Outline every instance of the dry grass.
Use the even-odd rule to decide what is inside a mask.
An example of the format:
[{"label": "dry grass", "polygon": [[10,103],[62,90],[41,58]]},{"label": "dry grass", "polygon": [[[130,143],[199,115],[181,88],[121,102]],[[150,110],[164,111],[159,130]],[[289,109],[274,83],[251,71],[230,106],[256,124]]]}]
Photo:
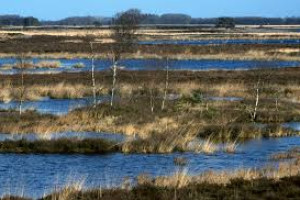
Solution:
[{"label": "dry grass", "polygon": [[10,64],[4,64],[1,66],[1,70],[10,70],[14,68],[14,65]]},{"label": "dry grass", "polygon": [[179,171],[175,172],[175,174],[171,176],[164,176],[158,177],[154,179],[154,185],[160,187],[168,187],[177,188],[181,188],[188,185],[190,182],[191,184],[191,177],[188,175],[188,171],[185,169],[181,170],[183,171]]},{"label": "dry grass", "polygon": [[245,96],[245,93],[249,88],[242,82],[238,83],[231,83],[215,84],[211,87],[205,89],[215,91],[216,96],[228,96],[241,97]]},{"label": "dry grass", "polygon": [[[258,171],[253,169],[241,169],[233,171],[222,171],[218,172],[214,171],[210,171],[204,172],[199,175],[194,176],[190,176],[187,172],[187,169],[183,169],[182,171],[178,171],[173,174],[174,175],[168,176],[163,176],[155,178],[154,179],[153,181],[149,181],[149,177],[148,180],[143,182],[151,183],[156,186],[161,187],[169,187],[173,188],[176,187],[180,188],[188,186],[190,184],[196,183],[199,184],[203,183],[210,184],[224,185],[228,184],[234,179],[253,180],[258,179],[263,177],[261,173],[261,172]],[[141,183],[143,183],[142,180]]]},{"label": "dry grass", "polygon": [[37,91],[39,90],[46,96],[48,96],[52,98],[82,98],[86,96],[86,95],[91,89],[81,84],[72,85],[70,84],[60,83],[55,85],[48,87],[50,86],[47,86],[39,88],[37,86]]},{"label": "dry grass", "polygon": [[274,180],[278,180],[285,177],[297,176],[300,172],[300,162],[299,157],[296,161],[288,162],[284,162],[280,163],[278,168],[273,168],[268,166],[261,169],[239,169],[231,171],[225,170],[227,171],[208,171],[204,172],[199,175],[191,176],[187,174],[187,170],[185,168],[184,170],[175,172],[174,175],[168,176],[157,177],[152,180],[148,177],[139,182],[141,184],[145,183],[150,184],[161,187],[170,187],[172,188],[177,187],[179,188],[187,186],[194,183],[199,184],[203,183],[210,184],[225,185],[230,184],[232,180],[239,179],[250,181],[265,178]]},{"label": "dry grass", "polygon": [[[85,181],[83,178],[82,180],[78,180],[74,182],[72,182],[68,184],[60,191],[55,191],[55,192],[52,197],[53,199],[54,200],[69,200],[71,196],[72,196],[77,193],[82,191],[85,183]],[[59,193],[59,195],[56,194]]]},{"label": "dry grass", "polygon": [[12,101],[13,98],[11,93],[11,89],[8,85],[8,87],[3,87],[5,88],[1,89],[0,94],[0,101],[2,101],[6,103],[10,103],[8,102]]},{"label": "dry grass", "polygon": [[50,140],[51,140],[51,134],[49,134],[46,132],[42,134],[38,134],[37,137],[38,140],[47,140],[45,141]]},{"label": "dry grass", "polygon": [[[232,54],[228,53],[208,54],[203,54],[199,55],[193,54],[188,51],[184,53],[180,54],[180,53],[172,55],[168,55],[170,59],[177,59],[182,60],[193,59],[197,60],[204,59],[227,60],[259,60],[263,61],[270,60],[295,61],[300,61],[300,58],[287,53],[274,52],[274,51],[270,52],[266,51],[258,51],[251,51],[244,53],[238,54],[240,53]],[[35,53],[31,53],[30,57],[45,58],[54,58],[52,59],[63,58],[69,59],[76,58],[89,58],[91,54],[87,53],[71,53],[66,52],[62,53],[47,53],[41,54]],[[134,54],[126,53],[123,58],[132,59],[162,59],[166,56],[164,55],[153,54],[147,53],[136,53]],[[4,53],[0,53],[0,57],[13,57],[17,55],[11,53],[9,54]],[[107,58],[107,54],[102,53],[98,53],[94,58]],[[11,67],[7,65],[8,69]]]},{"label": "dry grass", "polygon": [[226,143],[224,147],[224,151],[227,153],[235,153],[238,146],[237,141],[233,141],[235,142],[230,142]]},{"label": "dry grass", "polygon": [[215,153],[218,149],[217,145],[212,142],[211,138],[207,138],[209,139],[203,141],[195,147],[195,151],[199,153],[211,154]]},{"label": "dry grass", "polygon": [[[56,98],[65,99],[65,98],[70,99],[81,98],[88,97],[92,95],[92,91],[91,87],[81,84],[72,84],[61,82],[61,83],[46,85],[37,85],[25,86],[24,100],[33,100],[31,101],[39,100],[44,97]],[[5,83],[0,86],[0,101],[8,102],[14,100],[19,100],[21,91],[19,87],[15,87],[10,83]],[[99,95],[107,92],[108,88],[105,91],[101,85],[96,85],[97,91],[95,92]]]},{"label": "dry grass", "polygon": [[41,61],[37,63],[36,64],[35,66],[39,68],[57,68],[61,67],[61,63],[58,61]]},{"label": "dry grass", "polygon": [[[187,141],[195,136],[181,134],[181,129],[192,121],[194,122],[191,126],[196,129],[199,137],[204,138],[214,135],[214,138],[198,146],[198,151],[209,153],[217,151],[212,141],[224,142],[267,136],[279,137],[294,134],[289,131],[275,126],[266,130],[251,128],[249,111],[255,104],[253,89],[254,73],[246,71],[224,72],[181,72],[179,80],[171,80],[169,86],[169,93],[178,95],[179,99],[168,101],[165,111],[160,110],[164,83],[160,72],[127,72],[120,71],[120,79],[118,85],[118,93],[123,101],[118,101],[113,109],[106,103],[100,104],[95,108],[86,107],[72,112],[65,116],[52,119],[42,118],[37,121],[16,120],[10,123],[2,117],[3,125],[0,129],[7,133],[46,133],[68,131],[87,131],[121,133],[129,135],[137,135],[145,142],[139,147],[135,144],[128,144],[127,150],[124,146],[124,152],[130,152],[137,148],[139,152],[149,152],[153,150],[160,152],[169,152],[179,147],[184,150],[185,146],[180,144],[179,140]],[[292,69],[273,71],[280,80],[274,78],[268,85],[262,85],[265,89],[261,90],[257,122],[264,123],[280,123],[288,121],[298,121],[300,110],[299,105],[293,102],[284,102],[282,98],[291,99],[299,97],[299,85],[296,70]],[[61,80],[63,76],[50,76],[44,80],[44,75],[38,78],[26,77],[25,100],[35,100],[48,96],[52,98],[80,98],[93,95],[89,79],[82,81],[76,81],[79,75],[67,74],[65,81]],[[0,100],[8,102],[12,100],[19,100],[20,91],[15,80],[19,76],[10,76],[0,83]],[[110,89],[110,81],[105,78],[109,73],[100,76],[103,72],[97,75],[97,95],[108,94]],[[207,99],[194,99],[194,93],[199,93],[205,97],[223,97],[231,96],[244,97],[242,101],[231,102],[227,101],[214,101]],[[155,100],[155,108],[151,113],[149,91],[150,86],[149,82],[153,83],[153,87],[159,87]],[[235,144],[229,144],[226,151],[234,152]],[[278,90],[278,112],[275,106],[275,94]],[[150,137],[158,135],[161,140],[155,140]],[[155,143],[157,147],[149,147],[151,142]],[[170,72],[170,78],[178,73]],[[91,74],[85,73],[81,80]],[[154,73],[155,81],[149,76]],[[56,82],[51,79],[54,78],[63,82]],[[72,81],[67,80],[72,76]]]},{"label": "dry grass", "polygon": [[273,160],[278,161],[283,160],[300,159],[300,149],[299,147],[295,147],[291,149],[286,152],[278,153],[271,156],[271,160]]},{"label": "dry grass", "polygon": [[132,152],[139,153],[171,153],[175,151],[185,151],[189,149],[189,143],[194,140],[195,140],[197,132],[195,128],[193,126],[187,125],[182,128],[176,133],[172,133],[166,132],[162,133],[158,133],[150,135],[149,134],[147,138],[134,140],[129,141],[123,144],[122,149],[123,153],[134,153]]}]

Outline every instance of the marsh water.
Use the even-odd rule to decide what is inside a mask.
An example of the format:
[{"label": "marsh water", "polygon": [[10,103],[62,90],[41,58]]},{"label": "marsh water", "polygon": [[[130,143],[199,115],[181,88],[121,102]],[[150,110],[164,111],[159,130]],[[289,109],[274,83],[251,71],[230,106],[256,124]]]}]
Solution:
[{"label": "marsh water", "polygon": [[[283,61],[275,60],[269,61],[247,60],[223,60],[201,59],[179,60],[173,59],[168,62],[169,70],[231,70],[244,69],[242,70],[261,68],[271,68],[294,67],[300,67],[300,61]],[[24,70],[25,73],[33,74],[36,73],[52,73],[71,72],[75,72],[90,71],[92,63],[90,59],[81,58],[71,59],[51,59],[33,58],[26,61],[32,63],[35,65],[39,63],[44,61],[48,62],[59,62],[61,67],[55,68],[33,68]],[[165,68],[166,64],[165,60],[157,59],[124,59],[119,62],[120,69],[131,70],[160,70]],[[11,74],[22,73],[19,69],[12,67],[19,61],[15,58],[0,58],[0,74]],[[94,63],[96,71],[109,70],[112,65],[111,61],[106,59],[96,59]],[[79,68],[75,66],[82,66]]]},{"label": "marsh water", "polygon": [[[32,110],[42,114],[62,115],[66,114],[75,109],[84,107],[92,105],[94,101],[93,98],[89,98],[69,99],[52,99],[48,97],[42,98],[44,99],[33,101],[24,101],[22,105],[22,110]],[[0,110],[18,110],[20,105],[20,101],[2,102],[0,100]],[[107,97],[97,97],[97,103],[100,103],[105,101],[109,98]]]},{"label": "marsh water", "polygon": [[145,41],[139,42],[139,44],[146,45],[159,45],[163,44],[182,45],[219,45],[238,44],[242,44],[240,45],[247,44],[296,44],[300,44],[300,39],[251,39],[215,39],[211,40],[165,40]]},{"label": "marsh water", "polygon": [[275,163],[269,163],[269,158],[273,153],[281,152],[300,145],[300,138],[296,137],[290,137],[286,138],[281,138],[254,140],[239,145],[236,154],[226,154],[221,151],[211,155],[188,153],[158,154],[133,154],[127,155],[119,153],[103,155],[47,155],[31,154],[27,155],[17,154],[0,154],[0,195],[11,194],[21,195],[23,192],[25,196],[37,198],[42,196],[73,182],[83,180],[85,188],[91,188],[119,186],[124,178],[130,178],[133,182],[135,177],[141,174],[147,174],[151,176],[170,175],[176,171],[178,167],[174,165],[174,158],[179,157],[183,157],[187,159],[188,163],[186,168],[190,174],[194,175],[209,170],[232,170],[243,167],[261,167],[267,164],[276,165]]}]

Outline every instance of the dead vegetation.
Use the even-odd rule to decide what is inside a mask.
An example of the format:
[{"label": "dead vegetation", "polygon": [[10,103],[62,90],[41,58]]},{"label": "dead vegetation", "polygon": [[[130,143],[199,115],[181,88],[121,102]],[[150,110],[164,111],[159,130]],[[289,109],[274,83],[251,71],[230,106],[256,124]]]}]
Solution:
[{"label": "dead vegetation", "polygon": [[[13,111],[0,111],[0,132],[7,133],[45,133],[69,131],[87,131],[120,133],[137,136],[141,139],[134,141],[128,141],[123,147],[123,151],[128,153],[135,152],[150,153],[148,152],[166,153],[177,151],[192,151],[208,153],[213,153],[219,150],[213,143],[218,142],[227,143],[223,150],[233,154],[239,141],[255,138],[289,136],[299,133],[279,125],[282,123],[300,120],[299,88],[299,70],[295,68],[288,68],[284,69],[269,69],[242,71],[204,71],[200,72],[182,71],[169,71],[167,94],[163,111],[162,106],[166,91],[165,86],[166,74],[159,71],[126,71],[120,70],[118,74],[118,83],[116,87],[116,96],[113,109],[107,101],[94,106],[77,109],[64,116],[57,116],[41,115],[32,112],[24,113],[22,117],[18,117]],[[90,86],[91,81],[88,73],[45,75],[25,75],[25,87],[24,100],[34,100],[48,96],[52,98],[78,98],[89,97],[93,95],[93,91]],[[0,94],[1,100],[8,102],[12,100],[18,100],[19,75],[3,75],[0,82],[1,90]],[[97,96],[110,94],[112,72],[95,72],[95,80],[97,80],[95,87]],[[257,106],[255,107],[257,101],[256,88],[257,78],[256,74],[260,74],[259,99]],[[207,141],[190,147],[190,142],[199,137]],[[256,107],[256,118],[252,117]],[[230,96],[238,99],[230,100]]]}]

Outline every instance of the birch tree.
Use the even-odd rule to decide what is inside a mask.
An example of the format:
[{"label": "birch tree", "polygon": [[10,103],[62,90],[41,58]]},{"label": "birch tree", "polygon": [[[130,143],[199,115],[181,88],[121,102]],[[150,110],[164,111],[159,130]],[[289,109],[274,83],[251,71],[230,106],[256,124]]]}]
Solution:
[{"label": "birch tree", "polygon": [[114,98],[115,94],[116,84],[117,72],[117,68],[118,62],[116,61],[114,55],[112,58],[112,65],[113,77],[112,82],[111,97],[110,106],[113,107]]},{"label": "birch tree", "polygon": [[166,65],[165,69],[166,69],[165,86],[164,91],[164,95],[161,108],[163,111],[165,108],[165,103],[167,98],[167,94],[169,85],[169,59],[167,56],[166,61]]},{"label": "birch tree", "polygon": [[137,39],[136,32],[138,28],[139,23],[141,19],[141,13],[139,10],[135,9],[131,9],[127,11],[122,13],[117,14],[115,18],[114,19],[114,24],[112,28],[112,39],[114,40],[114,44],[113,44],[111,49],[112,71],[113,73],[112,78],[111,99],[111,103],[110,104],[113,108],[113,104],[115,95],[117,79],[117,72],[118,64],[121,59],[123,54],[126,53],[131,53],[135,52],[136,48],[136,43]]},{"label": "birch tree", "polygon": [[95,108],[97,104],[96,93],[96,89],[95,74],[94,56],[93,43],[94,42],[90,42],[91,58],[91,75],[92,83],[93,99],[93,107]]},{"label": "birch tree", "polygon": [[255,104],[254,109],[252,115],[252,120],[255,121],[257,116],[257,111],[259,102],[260,92],[259,94],[260,90],[260,77],[259,77],[256,84],[255,89],[254,87],[256,95],[255,96]]},{"label": "birch tree", "polygon": [[[254,80],[254,85],[253,89],[255,102],[254,103],[248,110],[251,117],[252,122],[256,122],[258,114],[260,101],[261,99],[261,95],[262,91],[266,89],[265,86],[266,83],[265,82],[269,79],[272,74],[272,68],[277,67],[275,66],[269,66],[269,64],[267,63],[261,63],[261,64],[256,66],[256,69],[253,69],[252,72]],[[277,103],[276,101],[276,107],[277,105],[278,101]]]},{"label": "birch tree", "polygon": [[24,55],[22,52],[20,58],[20,63],[19,67],[21,75],[21,85],[19,89],[20,93],[19,100],[19,115],[21,116],[23,111],[22,108],[24,100],[25,89],[24,84],[24,70],[25,66]]}]

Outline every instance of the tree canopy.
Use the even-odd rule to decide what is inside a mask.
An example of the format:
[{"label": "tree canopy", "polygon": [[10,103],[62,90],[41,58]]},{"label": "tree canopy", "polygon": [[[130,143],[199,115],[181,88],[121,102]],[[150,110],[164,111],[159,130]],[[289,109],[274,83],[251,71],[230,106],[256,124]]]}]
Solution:
[{"label": "tree canopy", "polygon": [[235,22],[233,18],[227,17],[221,17],[217,19],[216,26],[218,28],[234,28],[235,26]]},{"label": "tree canopy", "polygon": [[140,10],[136,9],[131,9],[125,12],[119,13],[118,13],[113,20],[113,24],[114,26],[112,27],[113,31],[112,38],[114,39],[115,43],[115,44],[112,50],[115,58],[113,59],[118,60],[119,60],[121,56],[122,53],[135,50],[135,46],[137,38],[136,32],[143,17]]}]

